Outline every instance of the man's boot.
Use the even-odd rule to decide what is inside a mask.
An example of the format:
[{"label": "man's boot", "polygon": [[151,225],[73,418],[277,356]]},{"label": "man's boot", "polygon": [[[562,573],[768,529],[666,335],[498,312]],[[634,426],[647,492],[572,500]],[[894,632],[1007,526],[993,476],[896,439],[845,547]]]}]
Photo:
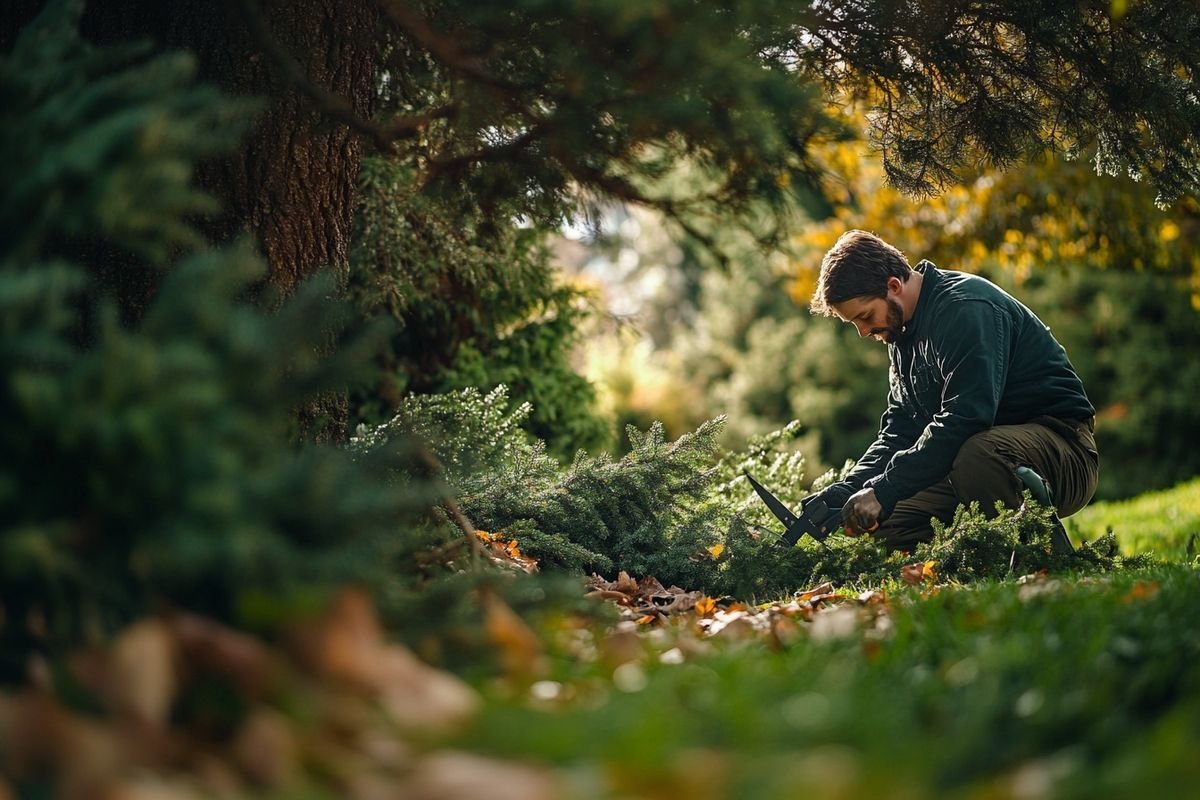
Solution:
[{"label": "man's boot", "polygon": [[[1019,466],[1015,471],[1022,483],[1029,491],[1032,497],[1040,504],[1047,507],[1053,507],[1051,496],[1051,488],[1048,482],[1034,470],[1026,466]],[[1055,513],[1052,517],[1052,524],[1051,537],[1052,551],[1056,554],[1073,554],[1075,550],[1061,521]]]}]

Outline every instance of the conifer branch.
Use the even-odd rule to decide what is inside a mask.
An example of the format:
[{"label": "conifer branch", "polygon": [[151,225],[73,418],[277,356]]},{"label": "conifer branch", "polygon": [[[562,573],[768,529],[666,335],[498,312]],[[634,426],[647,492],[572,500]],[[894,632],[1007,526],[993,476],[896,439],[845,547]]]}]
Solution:
[{"label": "conifer branch", "polygon": [[454,40],[436,31],[425,18],[401,0],[378,0],[380,7],[392,22],[442,63],[456,71],[482,84],[510,91],[517,91],[525,89],[489,71],[481,60],[464,52]]},{"label": "conifer branch", "polygon": [[416,137],[435,120],[452,118],[459,113],[458,103],[450,103],[430,110],[426,113],[396,117],[382,125],[365,118],[356,112],[346,98],[315,83],[303,67],[269,29],[254,0],[237,0],[236,5],[240,9],[255,42],[278,69],[281,77],[304,96],[316,109],[326,116],[343,124],[370,141],[377,150],[386,152],[399,140]]}]

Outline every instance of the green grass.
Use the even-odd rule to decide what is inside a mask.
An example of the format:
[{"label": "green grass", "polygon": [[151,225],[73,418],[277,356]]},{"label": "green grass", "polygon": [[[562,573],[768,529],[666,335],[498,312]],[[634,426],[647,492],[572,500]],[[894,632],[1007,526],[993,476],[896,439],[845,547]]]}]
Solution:
[{"label": "green grass", "polygon": [[771,648],[763,636],[746,641],[705,641],[710,650],[664,664],[659,655],[676,647],[695,654],[697,637],[684,624],[643,637],[635,659],[619,669],[606,657],[608,632],[593,630],[591,646],[579,648],[579,630],[568,637],[575,643],[558,654],[555,673],[562,699],[546,702],[496,693],[461,745],[494,755],[549,764],[582,797],[734,798],[825,797],[1102,797],[1140,795],[1152,789],[1165,796],[1184,796],[1200,782],[1200,647],[1200,573],[1179,564],[1088,578],[1043,579],[1036,591],[1010,580],[943,589],[925,596],[909,589],[889,597],[887,623],[868,623],[840,638],[819,639],[805,633],[785,648]]},{"label": "green grass", "polygon": [[1189,537],[1200,532],[1200,477],[1169,489],[1149,493],[1124,501],[1093,503],[1064,522],[1077,544],[1082,539],[1092,540],[1103,534],[1107,528],[1112,528],[1121,544],[1123,552],[1150,552],[1157,555],[1178,558],[1184,557]]},{"label": "green grass", "polygon": [[857,627],[838,636],[820,636],[814,624],[801,622],[790,637],[704,638],[687,618],[654,631],[622,632],[607,625],[540,624],[553,668],[539,690],[526,691],[505,683],[487,685],[485,711],[457,745],[495,756],[546,764],[578,797],[623,798],[937,797],[943,798],[1189,796],[1200,778],[1200,570],[1185,549],[1190,535],[1200,530],[1199,479],[1124,502],[1097,503],[1067,521],[1074,538],[1092,541],[1112,527],[1126,553],[1151,553],[1160,564],[1087,575],[1073,571],[1021,580],[1011,577],[920,589],[904,587],[893,576],[875,584],[889,593],[883,616],[860,608]]}]

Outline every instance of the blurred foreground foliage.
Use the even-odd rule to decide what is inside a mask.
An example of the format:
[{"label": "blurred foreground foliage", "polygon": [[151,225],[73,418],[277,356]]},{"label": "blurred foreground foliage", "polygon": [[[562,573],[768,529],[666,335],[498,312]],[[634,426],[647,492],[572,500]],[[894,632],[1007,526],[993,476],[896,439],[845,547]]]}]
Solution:
[{"label": "blurred foreground foliage", "polygon": [[[76,35],[77,4],[54,3],[0,61],[0,96],[6,98],[0,140],[10,157],[1,193],[5,230],[0,251],[0,439],[6,457],[0,465],[0,648],[4,679],[19,676],[31,651],[57,653],[79,642],[96,642],[148,610],[169,604],[268,629],[292,612],[322,604],[331,588],[350,581],[376,586],[396,573],[404,522],[417,520],[437,494],[428,482],[396,487],[385,475],[409,458],[405,440],[356,456],[339,447],[292,444],[294,409],[307,399],[363,378],[379,333],[353,329],[349,307],[330,300],[332,281],[314,278],[269,314],[247,299],[267,268],[246,244],[208,250],[186,218],[212,204],[189,183],[195,161],[237,141],[248,107],[193,83],[194,64],[188,55],[149,57],[143,48],[94,48]],[[90,273],[70,256],[89,241],[127,252],[131,269],[155,269],[166,276],[136,323],[124,323],[111,275]],[[337,356],[320,357],[332,332],[342,341]]]}]

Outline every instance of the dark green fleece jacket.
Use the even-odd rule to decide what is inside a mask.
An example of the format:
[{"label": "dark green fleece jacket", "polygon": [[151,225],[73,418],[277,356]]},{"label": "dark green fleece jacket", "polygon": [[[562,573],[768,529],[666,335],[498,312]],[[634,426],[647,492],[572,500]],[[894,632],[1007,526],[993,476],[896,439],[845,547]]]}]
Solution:
[{"label": "dark green fleece jacket", "polygon": [[860,488],[873,488],[885,515],[889,515],[897,503],[942,480],[948,474],[961,446],[973,435],[994,426],[1027,423],[1045,415],[1066,420],[1086,420],[1096,413],[1063,347],[1053,337],[1048,327],[1028,308],[988,280],[966,273],[939,270],[924,260],[915,268],[924,278],[914,315],[907,325],[902,339],[889,345],[890,372],[888,405],[877,438],[844,481],[829,488],[826,503],[842,502]]}]

